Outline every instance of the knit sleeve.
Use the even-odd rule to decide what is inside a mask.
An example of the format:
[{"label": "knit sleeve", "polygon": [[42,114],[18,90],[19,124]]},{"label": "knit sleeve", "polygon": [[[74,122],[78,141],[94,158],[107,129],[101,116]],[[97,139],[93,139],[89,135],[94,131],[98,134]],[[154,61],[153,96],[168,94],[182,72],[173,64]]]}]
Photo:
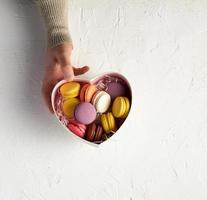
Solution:
[{"label": "knit sleeve", "polygon": [[36,2],[44,19],[45,25],[47,30],[48,42],[48,47],[52,48],[53,47],[57,46],[65,42],[73,43],[72,42],[71,37],[69,32],[68,23],[68,1],[70,0],[36,0]]}]

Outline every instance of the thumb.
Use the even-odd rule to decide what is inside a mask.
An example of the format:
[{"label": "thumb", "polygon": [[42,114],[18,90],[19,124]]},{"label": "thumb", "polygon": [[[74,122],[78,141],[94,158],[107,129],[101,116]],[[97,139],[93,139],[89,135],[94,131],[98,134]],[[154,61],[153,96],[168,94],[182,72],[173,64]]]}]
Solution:
[{"label": "thumb", "polygon": [[81,75],[87,72],[88,70],[89,72],[89,67],[87,66],[86,66],[79,68],[73,67],[74,75],[76,76]]},{"label": "thumb", "polygon": [[62,57],[62,55],[58,57],[58,63],[60,64],[62,72],[63,72],[64,78],[65,79],[69,81],[72,81],[74,78],[74,73],[73,68],[70,61],[69,56],[65,56],[63,55]]}]

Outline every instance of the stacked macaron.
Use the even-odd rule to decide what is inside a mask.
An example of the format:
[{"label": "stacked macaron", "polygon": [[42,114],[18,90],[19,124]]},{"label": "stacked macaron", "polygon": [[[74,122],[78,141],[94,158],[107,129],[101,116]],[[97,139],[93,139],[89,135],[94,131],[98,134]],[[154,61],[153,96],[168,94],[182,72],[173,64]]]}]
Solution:
[{"label": "stacked macaron", "polygon": [[62,109],[65,115],[70,119],[72,119],[74,115],[74,111],[76,106],[80,103],[80,101],[77,97],[79,96],[80,86],[80,84],[76,82],[68,82],[60,87],[60,92],[63,98],[63,104]]},{"label": "stacked macaron", "polygon": [[96,84],[92,84],[79,82],[67,82],[61,86],[59,91],[62,97],[62,109],[63,113],[68,120],[69,121],[67,125],[68,129],[74,133],[78,136],[87,140],[91,142],[100,143],[110,137],[119,127],[117,122],[122,119],[126,118],[130,109],[130,101],[128,97],[124,96],[126,94],[126,90],[124,85],[117,83],[110,83],[105,91],[98,89]]}]

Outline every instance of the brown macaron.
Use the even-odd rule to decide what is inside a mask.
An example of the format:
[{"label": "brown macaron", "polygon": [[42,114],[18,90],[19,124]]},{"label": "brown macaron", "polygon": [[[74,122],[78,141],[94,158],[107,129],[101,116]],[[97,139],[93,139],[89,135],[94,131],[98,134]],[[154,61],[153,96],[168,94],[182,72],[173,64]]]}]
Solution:
[{"label": "brown macaron", "polygon": [[94,123],[93,123],[89,125],[86,133],[86,138],[87,140],[92,142],[96,141],[100,141],[102,137],[103,132],[103,128],[99,125],[97,125]]},{"label": "brown macaron", "polygon": [[96,125],[97,124],[93,123],[89,125],[86,133],[86,139],[89,141],[93,142],[94,140],[94,139],[96,132]]},{"label": "brown macaron", "polygon": [[102,137],[103,131],[103,130],[102,126],[98,125],[96,129],[96,134],[94,138],[94,141],[100,141]]}]

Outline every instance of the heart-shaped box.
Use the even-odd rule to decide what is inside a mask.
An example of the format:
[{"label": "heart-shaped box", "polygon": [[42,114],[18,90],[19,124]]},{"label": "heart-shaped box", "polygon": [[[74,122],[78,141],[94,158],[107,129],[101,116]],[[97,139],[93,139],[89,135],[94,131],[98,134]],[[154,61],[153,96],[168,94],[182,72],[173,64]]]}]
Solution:
[{"label": "heart-shaped box", "polygon": [[[52,106],[56,117],[63,127],[69,132],[76,137],[89,144],[93,144],[93,145],[97,146],[104,142],[98,143],[91,142],[83,138],[79,137],[69,130],[67,126],[69,122],[69,121],[62,111],[62,98],[59,90],[62,85],[68,82],[69,81],[63,80],[61,80],[61,81],[57,83],[53,89],[51,97]],[[81,79],[77,77],[73,80],[76,82],[78,82],[83,85],[84,84],[88,83],[89,84],[94,84],[99,86],[99,88],[102,87],[104,88],[104,84],[108,81],[109,82],[113,80],[123,81],[121,82],[126,86],[127,95],[125,95],[129,98],[130,102],[130,107],[131,109],[132,101],[132,92],[131,87],[128,80],[122,75],[118,73],[114,72],[109,72],[111,73],[107,73],[97,76],[94,78],[90,80],[86,79]],[[120,128],[125,121],[125,120],[128,116],[126,118],[121,120],[115,133],[117,134],[118,129]]]}]

